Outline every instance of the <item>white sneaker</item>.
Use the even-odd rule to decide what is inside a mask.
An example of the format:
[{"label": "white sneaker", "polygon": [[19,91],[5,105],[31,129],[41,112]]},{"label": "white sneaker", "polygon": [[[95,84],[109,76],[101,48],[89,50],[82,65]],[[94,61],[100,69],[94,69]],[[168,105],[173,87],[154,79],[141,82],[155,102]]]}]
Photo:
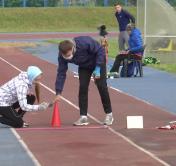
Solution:
[{"label": "white sneaker", "polygon": [[23,122],[23,128],[28,128],[29,126],[30,125],[26,122]]},{"label": "white sneaker", "polygon": [[120,76],[121,75],[117,72],[108,72],[107,74],[107,78],[119,78]]},{"label": "white sneaker", "polygon": [[107,114],[104,121],[104,125],[112,125],[112,124],[114,120],[112,113],[108,114]]},{"label": "white sneaker", "polygon": [[72,125],[79,126],[88,125],[89,124],[87,116],[82,116]]}]

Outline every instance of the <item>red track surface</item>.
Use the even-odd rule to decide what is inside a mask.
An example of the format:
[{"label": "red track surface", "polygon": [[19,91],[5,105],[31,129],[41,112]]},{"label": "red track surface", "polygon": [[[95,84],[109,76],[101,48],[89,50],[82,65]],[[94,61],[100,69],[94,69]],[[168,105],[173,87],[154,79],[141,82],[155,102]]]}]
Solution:
[{"label": "red track surface", "polygon": [[[77,36],[84,36],[86,35],[94,37],[98,37],[98,33],[94,32],[92,32],[87,33],[40,33],[42,34],[38,33],[10,33],[12,34],[8,33],[9,34],[3,33],[5,34],[1,33],[0,35],[0,39],[3,40],[9,40],[26,39],[48,39],[53,38],[51,39],[56,38],[73,38]],[[119,34],[115,32],[110,32],[108,36],[111,37],[115,37]]]},{"label": "red track surface", "polygon": [[[17,131],[28,146],[29,148],[42,165],[47,166],[54,165],[69,166],[88,166],[92,165],[103,166],[114,166],[118,165],[123,166],[130,166],[134,165],[145,166],[158,166],[163,164],[132,145],[121,137],[119,132],[131,140],[136,144],[150,152],[171,165],[175,165],[176,161],[175,155],[176,153],[176,143],[175,139],[176,133],[175,131],[164,131],[155,129],[156,126],[160,126],[172,120],[175,120],[176,116],[161,110],[155,107],[113,90],[109,88],[115,120],[115,121],[112,127],[118,133],[114,134],[111,129],[90,129],[86,128],[84,129],[76,128],[69,130],[40,130]],[[43,83],[50,88],[54,90],[54,86],[57,66],[41,60],[15,48],[0,48],[0,56],[8,61],[22,70],[26,69],[28,65],[37,65],[43,70],[44,74]],[[89,96],[89,113],[101,121],[104,119],[104,114],[97,90],[93,82],[91,82]],[[52,108],[44,112],[30,113],[26,114],[26,120],[31,123],[31,127],[50,127],[52,112]],[[71,127],[73,122],[79,117],[79,113],[75,108],[64,101],[60,102],[60,111],[62,123],[62,127]],[[68,100],[77,105],[78,81],[70,71],[67,76],[68,77],[63,95]],[[126,130],[126,115],[144,115],[144,130]],[[1,74],[0,83],[3,83],[18,73],[15,69],[0,60]],[[55,95],[44,88],[42,88],[42,100],[51,101]],[[100,125],[91,119],[91,124],[94,126]]]}]

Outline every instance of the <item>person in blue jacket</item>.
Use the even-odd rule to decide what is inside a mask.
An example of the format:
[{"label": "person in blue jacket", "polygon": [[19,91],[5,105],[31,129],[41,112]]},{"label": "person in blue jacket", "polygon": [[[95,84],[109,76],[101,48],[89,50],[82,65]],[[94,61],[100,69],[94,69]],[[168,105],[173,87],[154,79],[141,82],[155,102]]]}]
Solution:
[{"label": "person in blue jacket", "polygon": [[125,43],[128,48],[128,42],[129,36],[127,32],[126,31],[126,26],[130,23],[131,23],[135,24],[135,20],[134,16],[127,11],[123,9],[123,8],[120,3],[117,3],[113,6],[115,6],[115,16],[119,25],[119,32],[120,30],[118,42],[119,46],[119,49],[120,51],[125,50]]},{"label": "person in blue jacket", "polygon": [[119,55],[117,56],[116,57],[116,58],[112,67],[109,74],[111,75],[112,72],[117,72],[118,74],[119,70],[119,69],[121,62],[122,61],[126,58],[130,58],[141,59],[141,56],[142,58],[144,48],[143,43],[142,36],[140,30],[136,28],[134,24],[128,24],[126,28],[127,33],[128,31],[129,36],[128,45],[129,43],[129,48],[127,50],[121,51]]},{"label": "person in blue jacket", "polygon": [[56,96],[55,101],[59,101],[62,93],[66,77],[66,73],[68,69],[68,63],[72,63],[78,65],[79,83],[79,98],[80,118],[73,124],[77,126],[86,125],[88,125],[89,124],[87,116],[88,102],[88,90],[89,84],[92,74],[93,74],[95,81],[95,83],[98,89],[104,109],[104,111],[106,115],[104,122],[105,125],[111,125],[113,122],[113,118],[111,104],[107,85],[106,78],[106,69],[105,50],[97,41],[90,37],[86,36],[79,36],[81,37],[77,37],[72,40],[65,40],[61,42],[60,41],[59,47],[58,68],[57,72],[57,76],[55,85],[56,91]]}]

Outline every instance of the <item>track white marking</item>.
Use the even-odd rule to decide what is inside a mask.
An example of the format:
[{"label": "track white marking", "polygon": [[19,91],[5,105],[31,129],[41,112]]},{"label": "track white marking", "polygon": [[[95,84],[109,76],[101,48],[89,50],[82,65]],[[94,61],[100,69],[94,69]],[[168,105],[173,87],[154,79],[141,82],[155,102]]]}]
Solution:
[{"label": "track white marking", "polygon": [[162,111],[170,114],[175,116],[175,113],[171,112],[169,112],[157,106],[152,104],[152,103],[149,102],[139,98],[135,96],[122,91],[111,86],[109,88],[120,93],[128,96],[134,98],[134,99],[144,103],[148,105],[157,108],[155,109],[160,109]]},{"label": "track white marking", "polygon": [[17,132],[16,132],[14,128],[12,128],[10,129],[17,139],[18,141],[22,146],[25,150],[28,155],[32,160],[35,166],[41,166],[41,165],[38,160],[37,160],[33,154],[29,149],[27,145],[25,143],[21,138]]},{"label": "track white marking", "polygon": [[[110,131],[116,135],[120,137],[127,142],[137,149],[143,152],[152,158],[160,163],[165,166],[170,166],[170,165],[152,153],[141,147],[132,141],[131,140],[120,133],[116,131],[111,127],[110,126],[108,127],[109,131]],[[63,97],[61,97],[61,99],[72,106],[76,109],[79,110],[79,107],[74,104],[65,98]],[[21,71],[19,72],[23,71],[21,70],[1,57],[0,58],[1,60],[9,65],[18,71]],[[98,119],[93,116],[89,114],[87,115],[96,122],[100,124],[102,124],[102,122],[98,120]],[[42,83],[41,84],[42,86],[49,91],[54,94],[55,94],[55,90],[54,92],[53,90]],[[26,150],[30,152],[30,151],[26,144],[23,142],[26,147]],[[113,89],[122,93],[124,93],[116,89],[111,87],[111,89]],[[16,134],[20,137],[17,133]],[[33,158],[32,160],[34,161]],[[34,158],[35,160],[35,157]],[[36,160],[37,162],[37,159]]]},{"label": "track white marking", "polygon": [[[16,132],[14,128],[9,129],[11,130],[15,137],[16,137],[18,141],[25,150],[27,154],[32,160],[34,162],[35,166],[41,166],[39,162],[32,153],[28,147],[25,143],[21,138],[20,135]],[[1,61],[5,62],[6,63],[18,71],[21,72],[21,70],[12,64],[7,61],[1,57],[0,56]]]}]

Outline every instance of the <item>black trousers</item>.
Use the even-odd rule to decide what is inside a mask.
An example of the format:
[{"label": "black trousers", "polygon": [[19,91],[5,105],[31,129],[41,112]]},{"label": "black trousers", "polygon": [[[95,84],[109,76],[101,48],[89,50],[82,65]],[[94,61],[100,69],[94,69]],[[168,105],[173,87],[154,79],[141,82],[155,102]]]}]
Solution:
[{"label": "black trousers", "polygon": [[[79,68],[79,99],[80,115],[87,115],[88,103],[88,89],[92,73],[93,73],[93,70],[83,69],[85,68]],[[112,111],[111,104],[108,89],[106,79],[106,64],[104,64],[101,68],[101,78],[96,80],[95,83],[98,89],[101,99],[103,106],[105,114],[113,112]]]},{"label": "black trousers", "polygon": [[111,68],[110,72],[119,72],[119,70],[121,63],[124,59],[128,59],[132,58],[137,60],[142,58],[141,57],[141,56],[133,54],[121,54],[117,55],[112,68]]},{"label": "black trousers", "polygon": [[[27,112],[23,110],[20,107],[19,102],[17,102],[15,103],[11,106],[4,107],[0,107],[0,115],[1,115],[0,119],[0,123],[5,124],[9,126],[16,127],[14,128],[19,128],[23,126],[23,119],[22,119],[24,115]],[[33,103],[34,105],[35,99],[36,99],[34,95],[27,95],[27,103],[32,105]],[[18,110],[18,111],[16,110],[17,108]]]}]

